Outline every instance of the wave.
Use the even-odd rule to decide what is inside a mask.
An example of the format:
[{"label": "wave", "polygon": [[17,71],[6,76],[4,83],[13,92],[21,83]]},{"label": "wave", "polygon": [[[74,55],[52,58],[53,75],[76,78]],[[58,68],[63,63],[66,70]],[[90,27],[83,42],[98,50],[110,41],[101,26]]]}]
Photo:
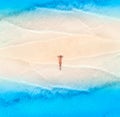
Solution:
[{"label": "wave", "polygon": [[43,100],[47,100],[54,99],[58,97],[59,98],[65,98],[70,97],[68,98],[79,95],[80,93],[83,94],[87,93],[87,91],[78,90],[65,88],[58,88],[56,87],[48,89],[49,88],[44,88],[39,86],[35,86],[22,83],[18,83],[11,81],[4,80],[0,82],[3,84],[0,86],[1,91],[0,92],[0,104],[5,105],[3,106],[7,106],[13,104],[18,103],[22,101],[31,100],[36,100],[38,99]]},{"label": "wave", "polygon": [[67,0],[48,0],[47,2],[41,3],[36,4],[35,7],[51,8],[53,8],[63,10],[71,10],[75,8],[78,9],[82,9],[87,10],[89,6],[90,7],[97,6],[103,6],[101,7],[106,6],[118,6],[120,3],[120,1],[118,0],[117,3],[115,1],[111,0],[71,0],[73,1]]},{"label": "wave", "polygon": [[[30,8],[34,8],[38,6],[38,7],[51,8],[65,9],[78,8],[82,8],[87,5],[88,5],[92,4],[90,5],[103,6],[119,6],[120,4],[120,0],[115,1],[113,0],[71,0],[73,1],[67,0],[43,0],[45,1],[37,0],[21,0],[23,1],[12,0],[10,1],[4,0],[5,1],[0,1],[2,2],[0,6],[1,11],[2,10],[8,8],[15,9],[13,10],[19,9]],[[7,5],[6,2],[6,1],[7,1]],[[20,7],[17,7],[18,6]]]},{"label": "wave", "polygon": [[37,100],[42,100],[42,101],[58,99],[68,99],[73,98],[77,96],[88,96],[93,94],[102,90],[106,90],[108,89],[112,90],[116,89],[120,89],[120,82],[115,82],[107,83],[103,85],[94,87],[87,90],[74,89],[70,88],[54,87],[50,89],[39,87],[41,86],[33,86],[20,83],[13,82],[9,81],[5,81],[4,85],[0,86],[0,89],[5,89],[0,91],[0,105],[8,106],[19,103],[24,101]]},{"label": "wave", "polygon": [[[114,9],[117,8],[119,8],[120,4],[120,0],[115,0],[117,1],[111,0],[71,0],[73,1],[67,0],[43,0],[45,1],[38,0],[32,1],[34,0],[28,0],[30,1],[26,0],[22,1],[12,0],[10,1],[5,0],[0,4],[0,11],[1,15],[0,16],[2,17],[6,15],[9,15],[18,14],[22,12],[33,10],[37,8],[43,8],[52,9],[68,11],[70,10],[77,9],[86,11],[90,11],[97,12],[95,11],[102,13],[102,10],[101,9],[107,8],[111,11],[109,12],[112,13],[117,14],[115,12],[117,12],[118,14],[118,9]],[[99,11],[98,8],[101,8]],[[7,1],[7,5],[6,2],[6,1]],[[116,11],[114,12],[112,11]],[[21,3],[22,2],[22,5]],[[110,10],[111,9],[113,10]],[[105,15],[105,12],[104,13]]]}]

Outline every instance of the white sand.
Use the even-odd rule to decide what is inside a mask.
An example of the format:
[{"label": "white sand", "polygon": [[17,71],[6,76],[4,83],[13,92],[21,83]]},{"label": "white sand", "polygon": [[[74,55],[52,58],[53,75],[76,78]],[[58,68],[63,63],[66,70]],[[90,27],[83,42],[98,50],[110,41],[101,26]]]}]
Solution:
[{"label": "white sand", "polygon": [[[120,21],[102,17],[99,17],[95,15],[82,12],[74,12],[76,13],[70,12],[68,13],[52,11],[48,12],[49,16],[40,14],[39,11],[35,11],[34,15],[31,15],[34,13],[22,14],[16,17],[7,18],[1,21],[0,22],[0,35],[2,35],[0,38],[1,42],[0,43],[0,75],[3,79],[3,77],[14,80],[23,81],[43,85],[58,85],[74,87],[81,87],[85,88],[86,86],[93,85],[97,85],[103,83],[109,82],[115,80],[119,80],[120,74],[119,70],[120,68],[120,56],[119,58],[120,52],[120,37],[119,33],[120,27]],[[63,61],[63,67],[62,71],[58,71],[58,64],[57,55],[61,54],[64,56]]]}]

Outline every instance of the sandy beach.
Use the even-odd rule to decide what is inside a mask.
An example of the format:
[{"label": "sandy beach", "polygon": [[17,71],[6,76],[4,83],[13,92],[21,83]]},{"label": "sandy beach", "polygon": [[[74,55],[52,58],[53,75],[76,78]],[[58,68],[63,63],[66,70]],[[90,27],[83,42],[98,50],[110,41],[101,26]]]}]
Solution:
[{"label": "sandy beach", "polygon": [[[119,73],[120,65],[119,66],[120,58],[120,37],[119,33],[120,27],[120,21],[115,19],[107,18],[109,17],[97,16],[97,15],[80,11],[71,12],[67,13],[63,12],[58,12],[50,10],[48,13],[50,15],[42,15],[37,9],[32,17],[33,12],[20,14],[16,17],[12,16],[4,19],[0,21],[0,26],[2,27],[0,30],[1,40],[0,45],[0,74],[2,78],[10,78],[17,81],[18,79],[22,82],[26,82],[38,84],[54,85],[54,84],[58,85],[75,87],[83,87],[87,86],[91,84],[91,81],[95,85],[115,80],[119,80],[120,72]],[[57,56],[61,54],[64,56],[63,59],[63,67],[62,71],[58,71],[58,63]],[[103,78],[106,77],[106,80]]]}]

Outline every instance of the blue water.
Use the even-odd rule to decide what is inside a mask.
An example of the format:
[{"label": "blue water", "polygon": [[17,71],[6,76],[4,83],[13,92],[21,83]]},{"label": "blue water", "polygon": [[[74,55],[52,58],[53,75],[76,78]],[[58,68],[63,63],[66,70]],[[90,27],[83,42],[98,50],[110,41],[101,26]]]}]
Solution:
[{"label": "blue water", "polygon": [[0,117],[120,117],[120,83],[117,83],[107,84],[100,87],[91,88],[85,91],[84,90],[80,90],[60,88],[55,88],[51,89],[51,90],[39,87],[20,84],[8,82],[4,82],[6,83],[2,83],[2,85],[0,89]]},{"label": "blue water", "polygon": [[75,7],[78,8],[82,6],[88,5],[90,4],[98,6],[112,6],[116,7],[120,6],[120,0],[33,0],[35,1],[31,0],[20,0],[22,1],[14,0],[9,1],[11,0],[1,0],[0,3],[1,3],[0,5],[0,9],[20,9],[25,8],[32,7],[36,5],[38,5],[42,7],[51,7],[55,8],[56,7],[57,9],[57,6],[61,6],[62,8],[62,6],[66,7],[66,10],[68,6],[69,8],[71,4],[71,7]]},{"label": "blue water", "polygon": [[13,14],[17,12],[18,13],[25,11],[28,11],[32,9],[32,10],[38,8],[45,8],[50,9],[63,10],[67,11],[68,10],[73,10],[75,9],[82,10],[90,12],[97,13],[104,15],[110,16],[113,17],[118,17],[116,18],[120,17],[120,12],[119,14],[120,6],[120,0],[1,0],[0,3],[0,14],[7,14],[5,13],[11,14],[11,13]]}]

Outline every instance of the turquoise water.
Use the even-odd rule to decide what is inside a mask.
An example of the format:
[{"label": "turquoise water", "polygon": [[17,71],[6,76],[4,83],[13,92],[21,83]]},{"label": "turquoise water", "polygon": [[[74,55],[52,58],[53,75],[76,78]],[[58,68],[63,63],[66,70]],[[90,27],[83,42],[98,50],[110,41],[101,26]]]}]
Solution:
[{"label": "turquoise water", "polygon": [[[96,87],[85,91],[83,90],[77,90],[61,88],[46,89],[38,87],[31,86],[20,84],[8,82],[3,85],[3,83],[1,88],[5,88],[5,90],[1,90],[0,97],[0,116],[3,117],[119,117],[120,115],[120,83],[107,84],[100,87]],[[5,87],[8,86],[8,89]]]},{"label": "turquoise water", "polygon": [[69,6],[70,8],[70,4],[72,8],[73,7],[79,8],[86,5],[93,4],[91,5],[102,6],[107,6],[105,7],[111,6],[118,7],[120,4],[120,0],[43,0],[45,1],[41,0],[20,0],[22,1],[14,0],[10,0],[12,1],[6,0],[2,1],[2,0],[0,2],[1,2],[0,7],[2,9],[14,9],[14,10],[16,9],[32,7],[36,5],[36,6],[39,5],[41,7],[46,7],[51,8],[49,7],[57,8],[57,6],[62,6],[60,7],[65,6],[67,10]]},{"label": "turquoise water", "polygon": [[21,1],[17,0],[1,0],[0,3],[0,14],[5,14],[6,16],[6,12],[8,14],[13,14],[17,12],[18,13],[31,10],[38,8],[57,9],[55,10],[73,10],[75,9],[82,10],[90,12],[96,13],[113,17],[118,17],[116,18],[120,17],[119,11],[120,9],[120,0],[19,0]]}]

